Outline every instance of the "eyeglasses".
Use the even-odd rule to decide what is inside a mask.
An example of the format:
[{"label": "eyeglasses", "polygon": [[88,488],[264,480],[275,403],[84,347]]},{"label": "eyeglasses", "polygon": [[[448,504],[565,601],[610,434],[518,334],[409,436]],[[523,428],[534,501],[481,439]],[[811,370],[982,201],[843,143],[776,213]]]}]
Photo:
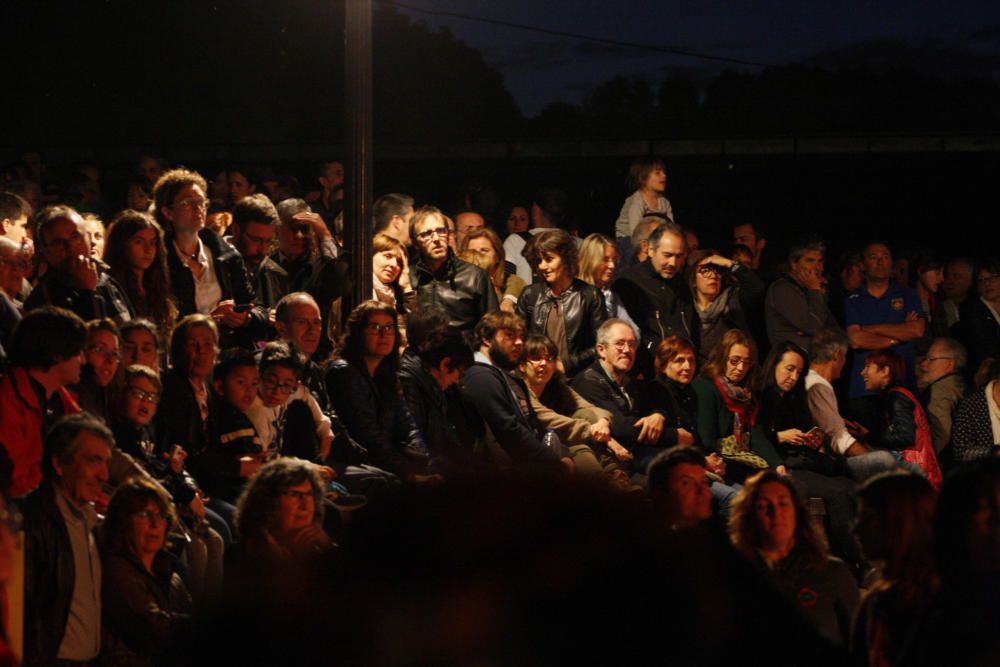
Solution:
[{"label": "eyeglasses", "polygon": [[296,500],[304,500],[311,499],[315,496],[312,491],[300,491],[293,489],[285,489],[279,492],[279,495],[285,498]]},{"label": "eyeglasses", "polygon": [[634,340],[619,340],[611,343],[611,346],[615,348],[617,351],[622,352],[628,350],[636,350],[638,347],[638,342]]},{"label": "eyeglasses", "polygon": [[721,274],[721,269],[717,266],[711,264],[708,264],[697,267],[696,271],[698,275],[704,276],[713,275],[717,275]]},{"label": "eyeglasses", "polygon": [[119,362],[122,360],[121,353],[117,350],[112,350],[100,344],[88,346],[87,351],[95,353],[109,359]]},{"label": "eyeglasses", "polygon": [[284,394],[291,394],[298,388],[299,384],[297,381],[293,383],[280,383],[277,378],[270,376],[265,376],[260,383],[266,391],[275,391]]},{"label": "eyeglasses", "polygon": [[377,335],[387,335],[394,332],[394,324],[390,323],[386,324],[369,323],[364,326],[366,330]]},{"label": "eyeglasses", "polygon": [[425,230],[417,234],[416,233],[416,238],[421,241],[427,241],[437,237],[445,238],[452,233],[447,227],[441,227],[439,228]]},{"label": "eyeglasses", "polygon": [[143,519],[147,521],[166,522],[167,517],[163,512],[159,511],[140,510],[142,511],[135,512],[133,516]]},{"label": "eyeglasses", "polygon": [[130,386],[127,391],[130,396],[140,401],[148,403],[157,403],[160,394],[156,392],[148,392],[137,387],[132,387]]},{"label": "eyeglasses", "polygon": [[743,366],[747,367],[751,367],[755,364],[751,359],[747,358],[737,357],[729,357],[727,361],[731,365],[735,367]]},{"label": "eyeglasses", "polygon": [[203,211],[206,211],[208,207],[208,201],[204,199],[187,198],[176,202],[171,207],[179,207],[193,209],[199,209]]}]

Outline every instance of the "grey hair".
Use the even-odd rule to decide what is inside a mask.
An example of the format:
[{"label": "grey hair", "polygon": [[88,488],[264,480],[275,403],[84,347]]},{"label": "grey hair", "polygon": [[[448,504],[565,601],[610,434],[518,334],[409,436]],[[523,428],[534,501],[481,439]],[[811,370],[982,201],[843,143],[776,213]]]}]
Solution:
[{"label": "grey hair", "polygon": [[826,363],[832,361],[837,354],[838,350],[845,354],[849,346],[849,341],[845,333],[839,329],[833,328],[829,328],[821,330],[815,334],[810,343],[809,348],[810,363],[814,364],[819,363]]},{"label": "grey hair", "polygon": [[799,261],[807,252],[813,251],[817,251],[825,255],[826,251],[826,247],[823,241],[817,239],[813,239],[798,243],[792,246],[789,253],[789,262],[792,263]]},{"label": "grey hair", "polygon": [[634,327],[628,322],[622,319],[616,318],[610,318],[603,323],[598,329],[596,333],[596,343],[607,346],[611,343],[610,336],[610,331],[612,327],[619,324],[628,327],[636,337],[639,337]]},{"label": "grey hair", "polygon": [[961,369],[965,368],[967,361],[967,352],[965,346],[955,339],[948,337],[941,337],[933,339],[931,346],[937,345],[941,348],[944,355],[945,356],[954,360],[956,364],[956,369]]},{"label": "grey hair", "polygon": [[276,207],[280,221],[282,225],[288,225],[294,215],[304,212],[310,212],[311,208],[303,199],[292,198],[281,201]]}]

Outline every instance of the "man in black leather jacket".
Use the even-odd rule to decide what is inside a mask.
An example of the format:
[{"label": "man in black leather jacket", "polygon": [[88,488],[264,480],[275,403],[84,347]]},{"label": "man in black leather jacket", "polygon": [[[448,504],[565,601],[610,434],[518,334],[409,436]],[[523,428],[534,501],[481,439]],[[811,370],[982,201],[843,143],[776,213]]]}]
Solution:
[{"label": "man in black leather jacket", "polygon": [[686,242],[681,227],[668,221],[656,229],[649,237],[650,256],[646,261],[628,267],[612,282],[612,290],[619,295],[625,308],[640,328],[641,340],[635,369],[649,380],[655,375],[653,361],[658,344],[665,337],[675,335],[687,338],[698,345],[700,326],[692,301],[692,297],[683,277],[683,270],[687,254]]},{"label": "man in black leather jacket", "polygon": [[269,199],[264,194],[254,194],[243,198],[233,207],[233,218],[229,229],[232,244],[242,256],[248,271],[250,272],[258,304],[266,309],[273,309],[280,299],[290,291],[290,277],[286,270],[267,255],[276,235],[279,219],[277,211]]},{"label": "man in black leather jacket", "polygon": [[417,302],[420,309],[439,309],[445,314],[450,325],[464,331],[471,331],[485,314],[499,309],[496,294],[485,271],[455,257],[448,245],[448,227],[440,210],[431,206],[424,206],[414,213],[410,227],[411,238],[417,251],[417,258],[410,265],[411,285],[417,293]]}]

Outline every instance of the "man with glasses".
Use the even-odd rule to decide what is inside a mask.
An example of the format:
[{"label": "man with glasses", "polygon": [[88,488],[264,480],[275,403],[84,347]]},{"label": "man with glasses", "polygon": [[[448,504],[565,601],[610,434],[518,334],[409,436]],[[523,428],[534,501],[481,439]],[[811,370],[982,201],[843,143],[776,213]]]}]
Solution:
[{"label": "man with glasses", "polygon": [[442,212],[434,206],[423,206],[414,213],[410,226],[410,231],[413,245],[417,250],[417,259],[410,264],[411,285],[417,293],[417,302],[420,309],[437,309],[443,312],[452,326],[464,331],[471,331],[485,314],[499,310],[496,294],[485,271],[454,256],[449,244],[449,228]]},{"label": "man with glasses", "polygon": [[[574,467],[569,451],[551,432],[546,433],[539,423],[531,406],[529,390],[523,379],[511,374],[520,361],[523,351],[524,323],[517,315],[496,310],[485,315],[475,326],[475,338],[478,342],[473,364],[462,374],[462,400],[473,408],[488,429],[489,435],[484,430],[479,436],[486,449],[483,457],[495,467],[503,467],[508,464],[518,468],[543,468],[557,470],[560,463],[571,471]],[[491,447],[494,441],[501,451]]]},{"label": "man with glasses", "polygon": [[287,271],[269,256],[276,237],[279,220],[278,213],[271,201],[263,194],[255,194],[245,197],[234,205],[232,213],[232,221],[229,228],[232,243],[242,256],[247,269],[251,274],[258,303],[266,309],[273,309],[277,303],[289,290],[290,279]]},{"label": "man with glasses", "polygon": [[968,391],[963,376],[966,364],[966,350],[962,344],[952,338],[935,338],[919,366],[918,382],[923,389],[922,397],[931,431],[935,451],[939,456],[951,442],[952,418],[958,404]]},{"label": "man with glasses", "polygon": [[197,313],[211,316],[219,327],[223,347],[252,347],[266,335],[267,316],[263,308],[256,304],[256,296],[243,260],[238,251],[205,225],[208,202],[206,195],[206,182],[200,174],[182,169],[174,169],[163,174],[153,188],[155,218],[164,229],[172,291],[181,315]]},{"label": "man with glasses", "polygon": [[589,402],[612,413],[612,436],[633,455],[632,470],[643,471],[650,462],[667,444],[661,441],[666,421],[663,409],[655,409],[650,404],[645,385],[631,375],[637,356],[639,346],[636,332],[630,324],[620,319],[609,319],[598,328],[596,350],[599,359],[573,379],[572,388]]},{"label": "man with glasses", "polygon": [[77,211],[69,206],[49,206],[39,212],[34,222],[38,240],[38,249],[42,259],[40,271],[41,277],[24,304],[25,311],[44,305],[53,305],[73,311],[84,320],[110,318],[118,325],[128,321],[134,316],[134,311],[122,287],[106,272],[108,267],[102,262],[91,257],[86,234],[86,223]]}]

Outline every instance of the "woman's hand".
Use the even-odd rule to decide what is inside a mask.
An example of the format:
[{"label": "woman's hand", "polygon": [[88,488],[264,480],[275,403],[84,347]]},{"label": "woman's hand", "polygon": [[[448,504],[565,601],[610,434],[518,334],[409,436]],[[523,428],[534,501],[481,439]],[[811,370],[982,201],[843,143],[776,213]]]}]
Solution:
[{"label": "woman's hand", "polygon": [[679,428],[677,429],[678,439],[678,446],[690,446],[694,445],[695,441],[693,434],[686,430],[687,429]]},{"label": "woman's hand", "polygon": [[205,507],[204,502],[200,493],[196,493],[190,502],[188,507],[194,515],[196,517],[202,520],[205,520]]},{"label": "woman's hand", "polygon": [[402,253],[401,264],[402,268],[398,280],[399,286],[404,293],[411,291],[412,287],[411,286],[410,275],[406,253]]},{"label": "woman's hand", "polygon": [[708,471],[724,478],[726,471],[726,467],[725,460],[717,453],[713,452],[706,456],[706,466]]},{"label": "woman's hand", "polygon": [[590,426],[590,439],[596,443],[607,443],[611,437],[610,425],[607,419],[602,418]]},{"label": "woman's hand", "polygon": [[779,443],[797,445],[807,445],[809,441],[808,435],[804,432],[798,429],[788,429],[777,433]]},{"label": "woman's hand", "polygon": [[779,475],[784,476],[788,476],[788,471],[785,465],[783,464],[776,467],[775,470]]}]

